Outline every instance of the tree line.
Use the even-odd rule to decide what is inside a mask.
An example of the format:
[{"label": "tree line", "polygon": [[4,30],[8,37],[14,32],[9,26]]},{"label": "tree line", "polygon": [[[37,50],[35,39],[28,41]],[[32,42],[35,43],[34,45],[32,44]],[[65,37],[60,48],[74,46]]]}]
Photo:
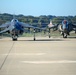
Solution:
[{"label": "tree line", "polygon": [[[19,15],[15,15],[15,18],[22,22],[30,24],[37,25],[37,24],[42,25],[42,24],[46,25],[50,23],[50,20],[52,20],[53,24],[60,24],[65,17],[68,21],[69,22],[73,22],[71,23],[76,24],[76,16],[58,16],[48,15],[46,16],[47,15],[34,16],[29,15],[31,16],[26,16],[21,14]],[[0,25],[4,23],[12,20],[13,18],[13,14],[3,13],[1,14],[0,15]]]}]

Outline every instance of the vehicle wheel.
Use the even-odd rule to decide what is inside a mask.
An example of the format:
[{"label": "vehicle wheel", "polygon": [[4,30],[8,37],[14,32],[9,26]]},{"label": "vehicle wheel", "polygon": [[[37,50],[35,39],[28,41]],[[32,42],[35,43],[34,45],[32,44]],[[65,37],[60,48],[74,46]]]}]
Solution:
[{"label": "vehicle wheel", "polygon": [[49,34],[49,39],[51,37]]},{"label": "vehicle wheel", "polygon": [[17,41],[17,38],[12,38],[13,41]]},{"label": "vehicle wheel", "polygon": [[34,42],[36,40],[34,37]]},{"label": "vehicle wheel", "polygon": [[63,33],[63,38],[67,38],[67,34],[65,33]]}]

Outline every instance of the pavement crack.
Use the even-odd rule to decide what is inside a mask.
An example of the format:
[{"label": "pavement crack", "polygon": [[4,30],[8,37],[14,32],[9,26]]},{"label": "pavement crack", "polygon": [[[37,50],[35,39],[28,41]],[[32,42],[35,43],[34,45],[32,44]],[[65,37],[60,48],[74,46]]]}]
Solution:
[{"label": "pavement crack", "polygon": [[10,49],[9,50],[9,51],[4,60],[1,66],[0,65],[0,70],[1,70],[7,59],[15,43],[14,41]]}]

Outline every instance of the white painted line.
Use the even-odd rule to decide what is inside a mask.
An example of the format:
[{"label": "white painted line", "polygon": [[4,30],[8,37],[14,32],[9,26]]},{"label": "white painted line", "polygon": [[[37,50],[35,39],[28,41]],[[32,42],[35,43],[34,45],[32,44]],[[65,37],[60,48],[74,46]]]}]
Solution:
[{"label": "white painted line", "polygon": [[75,61],[69,60],[62,60],[58,61],[20,61],[21,63],[30,64],[64,64],[62,63],[66,64],[69,63],[67,64],[71,63],[69,64],[75,63],[76,65],[76,59]]},{"label": "white painted line", "polygon": [[[38,55],[36,56],[41,55],[45,55],[47,53],[11,53],[8,55]],[[4,54],[2,55],[6,55],[8,54]]]}]

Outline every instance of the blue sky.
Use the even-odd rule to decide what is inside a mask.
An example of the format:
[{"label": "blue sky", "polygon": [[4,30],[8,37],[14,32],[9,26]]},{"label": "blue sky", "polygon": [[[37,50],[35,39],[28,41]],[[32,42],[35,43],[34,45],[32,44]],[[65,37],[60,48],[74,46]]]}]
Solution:
[{"label": "blue sky", "polygon": [[76,0],[0,0],[0,13],[4,13],[17,14],[22,14],[27,16],[28,15],[37,16],[44,15],[48,15],[63,16],[70,16],[68,15],[73,16],[75,16],[76,14]]}]

